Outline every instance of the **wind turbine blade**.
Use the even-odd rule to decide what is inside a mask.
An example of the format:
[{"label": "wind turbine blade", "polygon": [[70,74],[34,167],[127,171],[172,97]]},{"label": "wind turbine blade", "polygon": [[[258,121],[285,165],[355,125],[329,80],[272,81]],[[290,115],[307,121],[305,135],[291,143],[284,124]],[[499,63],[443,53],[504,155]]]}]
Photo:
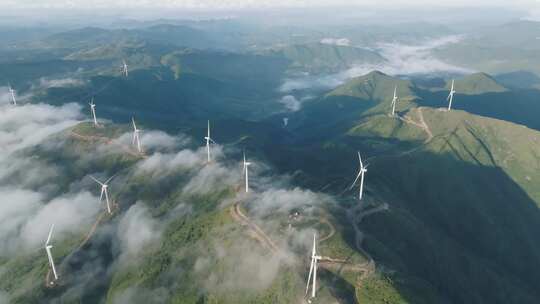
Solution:
[{"label": "wind turbine blade", "polygon": [[314,260],[315,259],[311,258],[311,261],[309,273],[306,287],[306,291],[305,294],[307,295],[309,291],[309,287],[314,267]]},{"label": "wind turbine blade", "polygon": [[362,171],[360,171],[354,181],[351,185],[349,189],[352,189],[356,184],[362,173]]},{"label": "wind turbine blade", "polygon": [[316,233],[314,233],[313,238],[313,245],[312,252],[312,256],[316,256]]},{"label": "wind turbine blade", "polygon": [[101,204],[104,194],[105,190],[106,189],[102,187],[99,201]]},{"label": "wind turbine blade", "polygon": [[363,169],[363,165],[362,160],[360,154],[360,152],[358,152],[358,156],[361,169],[362,167]]},{"label": "wind turbine blade", "polygon": [[106,180],[105,184],[108,184],[112,179],[116,177],[119,173],[117,173],[115,174],[108,179]]},{"label": "wind turbine blade", "polygon": [[313,276],[312,289],[312,298],[315,298],[316,294],[316,289],[317,289],[316,285],[317,279],[317,264],[318,262],[316,258],[314,260]]},{"label": "wind turbine blade", "polygon": [[54,224],[52,224],[47,238],[46,245],[48,245],[51,239],[54,227]]},{"label": "wind turbine blade", "polygon": [[208,119],[207,126],[207,135],[209,139],[210,137],[210,122]]},{"label": "wind turbine blade", "polygon": [[132,116],[132,122],[134,130],[137,130],[136,124],[134,119]]},{"label": "wind turbine blade", "polygon": [[105,184],[101,182],[91,175],[90,176],[91,180],[92,179],[97,183],[103,186]]}]

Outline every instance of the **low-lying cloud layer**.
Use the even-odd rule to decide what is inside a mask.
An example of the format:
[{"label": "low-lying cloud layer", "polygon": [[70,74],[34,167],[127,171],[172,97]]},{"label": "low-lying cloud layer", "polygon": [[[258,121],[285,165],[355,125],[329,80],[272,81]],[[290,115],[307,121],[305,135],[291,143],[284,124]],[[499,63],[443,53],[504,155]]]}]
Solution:
[{"label": "low-lying cloud layer", "polygon": [[320,42],[320,43],[325,44],[340,46],[350,46],[351,43],[349,39],[347,38],[323,38]]},{"label": "low-lying cloud layer", "polygon": [[426,75],[446,74],[450,73],[455,74],[462,74],[474,72],[473,70],[463,67],[456,66],[434,56],[432,51],[450,44],[458,43],[463,38],[460,36],[449,36],[432,40],[416,45],[408,45],[396,43],[380,43],[374,50],[378,52],[385,60],[382,64],[358,64],[345,71],[339,73],[327,75],[310,75],[308,74],[298,77],[286,79],[279,89],[280,92],[291,92],[295,90],[304,90],[309,89],[322,90],[334,88],[352,78],[364,75],[372,71],[377,70],[389,75],[397,76]]},{"label": "low-lying cloud layer", "polygon": [[34,157],[28,151],[46,142],[49,144],[61,140],[50,137],[55,134],[78,123],[82,117],[79,106],[72,104],[58,107],[42,104],[30,104],[15,106],[8,104],[1,104],[0,112],[0,195],[3,199],[0,205],[0,256],[8,256],[20,250],[34,249],[42,246],[45,241],[50,225],[55,224],[55,239],[66,233],[78,233],[84,225],[88,225],[99,209],[96,197],[85,191],[63,194],[57,197],[50,197],[64,181],[62,175],[57,166]]},{"label": "low-lying cloud layer", "polygon": [[58,79],[50,78],[44,78],[44,77],[39,79],[39,87],[42,88],[48,88],[69,87],[83,86],[85,83],[82,79],[72,78],[56,78]]},{"label": "low-lying cloud layer", "polygon": [[147,208],[143,203],[139,202],[130,207],[128,211],[124,214],[119,223],[117,234],[121,253],[120,258],[120,262],[123,263],[138,262],[137,257],[140,256],[149,245],[160,243],[160,236],[162,228],[160,224],[156,219],[152,218]]},{"label": "low-lying cloud layer", "polygon": [[[67,249],[69,256],[83,254],[81,270],[67,271],[61,275],[76,277],[60,297],[76,299],[95,285],[98,277],[113,276],[124,268],[143,261],[148,249],[158,248],[169,222],[194,214],[201,197],[206,205],[214,204],[216,208],[229,208],[231,203],[244,199],[250,200],[249,215],[272,234],[279,222],[268,218],[275,215],[285,219],[291,211],[297,209],[309,214],[317,207],[332,202],[327,196],[297,188],[288,189],[289,181],[288,176],[272,176],[264,163],[250,158],[250,194],[244,194],[241,161],[225,161],[226,156],[221,145],[211,145],[212,162],[206,163],[206,148],[188,149],[190,139],[184,136],[172,136],[159,131],[144,130],[141,139],[145,153],[144,157],[135,153],[130,131],[114,139],[93,139],[100,143],[92,146],[79,137],[82,146],[72,147],[66,133],[58,133],[84,120],[80,107],[72,104],[59,107],[40,104],[27,104],[16,107],[6,104],[0,106],[0,140],[2,152],[0,156],[0,196],[4,199],[0,205],[0,257],[12,258],[16,254],[42,251],[49,227],[54,223],[56,227],[52,242],[56,247],[69,238],[79,238],[88,232],[105,208],[89,190],[97,194],[99,187],[86,176],[73,180],[67,178],[65,170],[71,165],[74,169],[91,168],[100,161],[120,158],[108,156],[116,153],[126,155],[128,168],[111,182],[111,191],[116,203],[125,208],[116,209],[119,213],[97,225],[90,243],[103,242],[109,246],[112,262],[101,256],[104,248],[97,245],[82,253],[75,248]],[[259,291],[269,287],[280,274],[280,267],[299,262],[285,242],[279,254],[272,253],[252,240],[235,236],[234,241],[225,246],[215,238],[210,252],[202,251],[193,269],[177,269],[173,267],[160,274],[160,278],[178,278],[183,271],[194,271],[201,279],[195,283],[208,291]],[[170,296],[170,290],[165,288],[147,289],[132,286],[112,298],[114,303],[138,303],[148,295],[154,300],[161,299],[165,302]],[[56,164],[42,159],[34,159],[32,151],[43,153],[63,151],[65,143],[69,149],[88,149],[80,162]],[[138,193],[146,190],[164,192],[166,198],[173,200],[170,209],[159,217],[154,215],[163,202],[151,202],[152,197],[139,198]],[[306,231],[302,230],[295,235],[292,243],[304,247],[308,242]],[[218,275],[210,265],[215,257],[223,262],[223,271]],[[86,172],[102,179],[107,177],[102,166],[97,172]],[[59,269],[66,270],[66,256],[57,260]],[[197,253],[202,247],[176,248]],[[228,227],[217,226],[212,229],[228,231]],[[126,191],[130,201],[117,191]],[[161,187],[164,180],[168,186]],[[204,239],[200,246],[209,239]]]}]

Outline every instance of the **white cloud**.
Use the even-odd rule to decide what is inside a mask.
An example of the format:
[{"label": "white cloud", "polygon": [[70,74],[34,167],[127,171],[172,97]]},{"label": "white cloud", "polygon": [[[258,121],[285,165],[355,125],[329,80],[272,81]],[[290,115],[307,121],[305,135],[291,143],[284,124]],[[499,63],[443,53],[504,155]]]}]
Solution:
[{"label": "white cloud", "polygon": [[291,95],[285,95],[287,96],[283,96],[279,101],[281,103],[285,106],[285,108],[289,110],[290,111],[297,111],[299,110],[301,106],[301,102]]},{"label": "white cloud", "polygon": [[358,65],[353,67],[344,73],[345,78],[349,78],[359,76],[374,70],[378,70],[389,75],[403,75],[426,74],[449,73],[469,73],[473,70],[463,67],[455,66],[433,56],[432,51],[450,44],[458,43],[463,38],[460,36],[449,36],[432,40],[419,45],[407,45],[396,43],[383,43],[379,44],[378,49],[379,53],[387,60],[382,64],[370,65]]},{"label": "white cloud", "polygon": [[286,78],[278,90],[282,92],[290,92],[294,90],[315,89],[327,89],[334,88],[347,81],[348,79],[364,75],[372,71],[377,70],[390,75],[408,75],[448,73],[458,73],[467,74],[473,72],[473,70],[463,67],[453,65],[433,56],[432,51],[450,44],[457,43],[463,38],[460,36],[447,36],[416,45],[407,45],[396,43],[381,43],[375,48],[385,60],[382,64],[358,64],[345,71],[339,73],[319,76],[306,74],[297,78]]},{"label": "white cloud", "polygon": [[51,224],[55,224],[55,237],[60,240],[63,234],[70,233],[79,233],[89,226],[101,208],[104,207],[98,204],[98,198],[92,195],[88,191],[76,194],[63,196],[56,198],[45,204],[41,202],[38,209],[33,216],[26,220],[21,232],[21,239],[25,245],[31,248],[43,243],[47,236]]},{"label": "white cloud", "polygon": [[351,43],[349,39],[345,38],[323,38],[320,42],[320,43],[325,44],[340,46],[350,46]]},{"label": "white cloud", "polygon": [[0,181],[3,185],[0,189],[0,196],[3,200],[0,204],[0,255],[10,255],[18,250],[33,249],[42,245],[51,224],[55,224],[55,238],[59,239],[66,233],[77,233],[93,220],[100,207],[97,203],[97,198],[86,192],[68,193],[58,197],[50,197],[62,183],[62,172],[55,165],[29,154],[28,150],[41,145],[44,150],[48,143],[62,141],[52,136],[79,122],[82,117],[79,106],[70,104],[59,107],[42,104],[23,104],[18,106],[0,105]]},{"label": "white cloud", "polygon": [[121,251],[120,262],[128,262],[130,259],[138,257],[142,250],[149,245],[160,241],[161,231],[161,226],[157,220],[151,217],[149,211],[142,202],[137,202],[136,204],[130,207],[120,221],[117,232],[117,235],[120,242],[120,249]]},{"label": "white cloud", "polygon": [[75,104],[69,104],[59,107],[43,104],[26,104],[28,105],[12,106],[8,105],[0,106],[0,153],[4,156],[13,152],[19,150],[35,145],[41,142],[46,138],[79,122],[82,117],[80,110],[80,106]]},{"label": "white cloud", "polygon": [[435,3],[429,0],[389,0],[382,3],[376,0],[263,0],[117,0],[113,1],[101,0],[43,0],[39,1],[27,0],[4,0],[0,2],[0,7],[12,8],[57,8],[61,9],[68,8],[119,8],[123,7],[140,8],[178,8],[216,10],[217,9],[236,9],[269,8],[305,7],[328,6],[354,6],[358,5],[363,6],[392,7],[403,5],[410,6],[420,5],[425,6],[440,6],[444,7],[449,6],[455,7],[464,6],[478,6],[482,5],[501,6],[519,8],[532,6],[536,3],[532,0],[515,0],[511,2],[504,0],[479,0],[474,2],[463,0],[449,0],[439,1]]},{"label": "white cloud", "polygon": [[238,171],[232,170],[216,162],[215,162],[205,166],[194,176],[191,179],[186,185],[183,190],[184,192],[189,193],[204,194],[210,192],[217,192],[229,187],[240,184],[240,179],[242,175],[239,167]]},{"label": "white cloud", "polygon": [[71,87],[82,86],[85,82],[81,79],[71,78],[67,78],[53,79],[42,77],[44,78],[40,78],[39,82],[39,86],[42,88],[48,88],[67,87]]},{"label": "white cloud", "polygon": [[319,206],[333,202],[329,196],[298,188],[290,189],[283,189],[269,188],[269,189],[259,194],[251,205],[252,206],[252,211],[257,215],[267,215],[274,214],[278,212],[287,214],[292,210],[296,208],[306,208],[310,209],[314,206]]},{"label": "white cloud", "polygon": [[[176,153],[163,153],[157,152],[151,155],[147,158],[139,162],[137,165],[136,173],[138,174],[147,176],[149,173],[154,178],[168,174],[178,170],[188,170],[204,164],[206,160],[206,154],[201,151],[196,152],[189,150],[183,150]],[[218,152],[214,148],[211,152]]]}]

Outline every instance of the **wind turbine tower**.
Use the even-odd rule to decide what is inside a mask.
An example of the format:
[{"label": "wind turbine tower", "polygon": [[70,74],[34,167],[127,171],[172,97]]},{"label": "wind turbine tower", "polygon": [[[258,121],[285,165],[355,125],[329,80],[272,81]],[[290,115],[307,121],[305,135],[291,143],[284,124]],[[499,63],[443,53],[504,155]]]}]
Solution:
[{"label": "wind turbine tower", "polygon": [[92,98],[90,103],[89,103],[91,111],[93,118],[93,122],[95,127],[96,126],[97,128],[98,124],[95,110],[94,98]]},{"label": "wind turbine tower", "polygon": [[140,134],[141,129],[138,129],[135,122],[134,118],[132,117],[133,130],[133,134],[132,145],[136,145],[137,149],[139,153],[142,153],[142,151],[140,139],[139,132]]},{"label": "wind turbine tower", "polygon": [[394,91],[394,93],[392,101],[392,109],[391,116],[394,116],[395,115],[395,111],[396,105],[398,101],[397,92],[397,86],[396,84]]},{"label": "wind turbine tower", "polygon": [[13,105],[17,105],[15,94],[15,90],[12,88],[10,84],[8,84],[9,90],[12,100]]},{"label": "wind turbine tower", "polygon": [[[48,258],[49,264],[52,270],[55,280],[55,281],[58,280],[58,277],[55,266],[51,251],[51,250],[53,247],[50,243],[54,227],[54,224],[53,224],[50,229],[47,240],[46,239],[45,247]],[[54,281],[49,283],[54,283]]]},{"label": "wind turbine tower", "polygon": [[107,209],[108,213],[111,214],[111,209],[108,191],[108,183],[116,176],[114,175],[111,177],[103,183],[92,176],[90,176],[94,181],[100,185],[101,185],[101,192],[99,200],[99,204],[100,203],[103,201],[103,197],[105,197]]},{"label": "wind turbine tower", "polygon": [[207,158],[207,162],[210,163],[211,159],[210,152],[210,144],[213,143],[215,144],[215,142],[210,136],[210,122],[208,119],[207,130],[207,136],[204,137],[205,141],[206,139]]},{"label": "wind turbine tower", "polygon": [[311,294],[311,298],[309,301],[310,304],[312,299],[316,297],[316,291],[317,273],[318,261],[322,259],[322,257],[317,255],[316,248],[316,232],[313,237],[313,244],[312,251],[310,268],[306,288],[306,292],[305,294],[307,295],[309,291],[310,283],[312,283]]},{"label": "wind turbine tower", "polygon": [[364,166],[361,159],[360,153],[358,152],[359,163],[360,165],[358,174],[356,178],[350,188],[351,189],[355,186],[359,179],[360,179],[359,188],[359,200],[361,200],[363,196],[363,190],[364,176],[367,171],[367,169],[368,165]]},{"label": "wind turbine tower", "polygon": [[452,106],[452,103],[454,95],[456,92],[454,88],[454,78],[452,81],[451,88],[449,94],[447,98],[447,101],[449,101],[448,107],[448,111],[450,111]]},{"label": "wind turbine tower", "polygon": [[128,66],[125,60],[122,60],[122,72],[126,78],[127,76],[128,78]]},{"label": "wind turbine tower", "polygon": [[243,172],[245,172],[245,192],[248,193],[249,191],[249,179],[248,170],[248,166],[251,165],[251,162],[247,162],[246,160],[245,153],[243,155]]}]

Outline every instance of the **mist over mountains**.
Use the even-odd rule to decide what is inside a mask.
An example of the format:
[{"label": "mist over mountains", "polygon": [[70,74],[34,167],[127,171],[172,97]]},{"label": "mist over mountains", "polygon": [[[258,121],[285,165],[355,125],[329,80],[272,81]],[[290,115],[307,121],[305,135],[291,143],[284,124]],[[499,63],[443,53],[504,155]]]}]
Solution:
[{"label": "mist over mountains", "polygon": [[[539,147],[540,143],[538,50],[538,22],[521,19],[517,11],[487,10],[475,20],[467,10],[447,9],[455,21],[436,15],[437,9],[419,10],[415,17],[382,18],[401,15],[387,9],[376,15],[337,8],[332,16],[321,7],[303,12],[294,8],[244,11],[235,15],[201,11],[190,18],[171,17],[174,11],[152,18],[96,16],[93,23],[75,15],[70,19],[59,19],[47,26],[6,20],[11,25],[0,32],[5,42],[0,48],[0,292],[0,303],[476,303],[537,303],[540,295],[536,285],[540,277],[540,241],[536,233],[540,228]],[[367,170],[362,181],[351,185],[359,172],[359,158]],[[318,266],[318,277],[309,277],[312,259]],[[109,180],[106,198],[99,182]],[[315,278],[315,297],[310,293]],[[55,279],[52,264],[60,276]]]}]

